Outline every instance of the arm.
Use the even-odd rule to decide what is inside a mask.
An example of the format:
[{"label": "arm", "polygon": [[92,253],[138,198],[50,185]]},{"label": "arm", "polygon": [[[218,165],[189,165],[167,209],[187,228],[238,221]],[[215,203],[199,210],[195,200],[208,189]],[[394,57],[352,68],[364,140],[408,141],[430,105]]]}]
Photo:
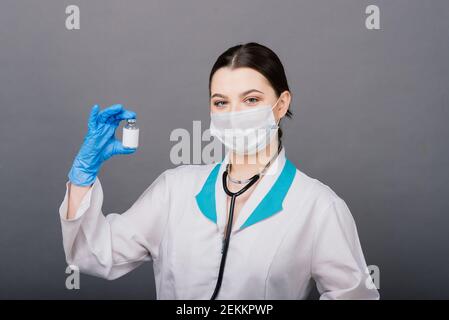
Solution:
[{"label": "arm", "polygon": [[320,293],[320,299],[379,299],[379,294],[376,288],[368,285],[371,281],[360,243],[355,223],[349,209],[346,204],[342,199],[336,198],[324,212],[319,213],[316,219],[316,225],[313,250],[312,263],[312,276],[315,280],[317,284],[317,288]]},{"label": "arm", "polygon": [[121,214],[115,213],[104,215],[102,211],[103,193],[100,181],[97,177],[94,183],[86,192],[72,218],[67,218],[69,183],[67,183],[67,191],[59,210],[63,239],[64,249],[67,263],[77,266],[81,272],[111,280],[120,277],[134,269],[145,261],[156,259],[159,255],[159,248],[168,220],[169,194],[166,171],[162,174],[148,187],[128,210]]},{"label": "arm", "polygon": [[68,210],[66,218],[73,219],[82,200],[89,190],[97,176],[103,162],[115,155],[122,154],[131,154],[135,152],[136,148],[125,148],[119,141],[115,139],[115,132],[120,122],[125,119],[135,118],[136,114],[123,108],[121,104],[115,104],[101,111],[99,105],[94,105],[91,110],[88,121],[88,130],[80,149],[75,158],[68,174],[70,184],[67,188],[69,199]]},{"label": "arm", "polygon": [[72,219],[75,217],[82,200],[91,187],[92,186],[78,186],[71,183],[69,183],[68,188],[68,208],[66,216],[67,219]]},{"label": "arm", "polygon": [[[63,242],[67,263],[76,265],[85,272],[107,278],[120,276],[135,266],[130,262],[137,260],[136,253],[140,254],[139,259],[143,259],[144,246],[148,251],[149,246],[145,247],[146,243],[140,243],[140,248],[135,244],[129,257],[120,259],[117,255],[124,249],[120,245],[116,245],[119,236],[130,237],[132,242],[139,232],[133,225],[123,233],[112,221],[127,220],[125,217],[120,219],[113,216],[106,218],[101,211],[103,196],[100,183],[97,176],[103,162],[115,155],[134,153],[135,149],[125,148],[115,137],[115,132],[120,122],[125,119],[135,118],[136,114],[123,108],[121,104],[115,104],[101,111],[98,105],[92,107],[88,122],[88,130],[80,149],[74,160],[68,175],[70,182],[66,182],[66,192],[63,202],[59,208],[63,234]],[[116,266],[122,262],[125,267],[118,271]]]}]

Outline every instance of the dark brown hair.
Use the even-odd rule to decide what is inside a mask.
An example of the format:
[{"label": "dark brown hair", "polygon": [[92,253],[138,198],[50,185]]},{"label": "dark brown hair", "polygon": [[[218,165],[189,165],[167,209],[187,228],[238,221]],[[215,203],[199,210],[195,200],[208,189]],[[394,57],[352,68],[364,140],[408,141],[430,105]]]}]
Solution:
[{"label": "dark brown hair", "polygon": [[[217,70],[224,67],[228,67],[233,69],[243,67],[247,67],[259,72],[268,80],[278,97],[285,91],[290,91],[283,66],[279,58],[272,50],[267,47],[257,43],[253,42],[235,46],[228,49],[222,54],[218,58],[212,68],[209,79],[209,95],[211,95],[211,81],[213,76]],[[286,115],[289,119],[293,116],[289,105]],[[282,131],[279,127],[279,141],[281,144]]]}]

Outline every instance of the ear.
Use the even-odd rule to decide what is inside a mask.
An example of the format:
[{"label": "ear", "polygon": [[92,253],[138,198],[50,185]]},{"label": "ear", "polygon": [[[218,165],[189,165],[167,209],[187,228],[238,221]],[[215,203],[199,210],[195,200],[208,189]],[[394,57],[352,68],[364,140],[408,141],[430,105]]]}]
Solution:
[{"label": "ear", "polygon": [[283,118],[287,112],[291,102],[291,93],[287,90],[286,90],[279,96],[278,103],[274,110],[275,112],[276,119],[278,120]]}]

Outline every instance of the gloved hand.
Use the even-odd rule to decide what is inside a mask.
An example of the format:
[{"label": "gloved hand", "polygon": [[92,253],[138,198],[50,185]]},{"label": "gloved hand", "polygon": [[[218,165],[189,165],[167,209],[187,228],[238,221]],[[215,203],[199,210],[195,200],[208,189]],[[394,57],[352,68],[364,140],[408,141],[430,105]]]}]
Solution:
[{"label": "gloved hand", "polygon": [[88,122],[88,130],[83,143],[77,155],[74,160],[72,167],[68,175],[70,182],[76,185],[83,186],[91,185],[99,172],[101,165],[104,161],[117,154],[130,154],[136,151],[136,148],[128,148],[123,146],[121,142],[115,139],[115,132],[121,120],[136,118],[135,112],[125,110],[121,104],[115,104],[101,111],[99,105],[94,105],[91,110]]}]

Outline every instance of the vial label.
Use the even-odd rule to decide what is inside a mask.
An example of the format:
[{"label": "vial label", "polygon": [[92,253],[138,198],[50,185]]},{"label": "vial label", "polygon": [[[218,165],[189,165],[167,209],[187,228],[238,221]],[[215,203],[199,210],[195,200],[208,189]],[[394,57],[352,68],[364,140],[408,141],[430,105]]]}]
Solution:
[{"label": "vial label", "polygon": [[124,127],[123,129],[123,133],[122,142],[123,146],[131,148],[137,148],[138,146],[139,133],[139,129],[129,129]]}]

